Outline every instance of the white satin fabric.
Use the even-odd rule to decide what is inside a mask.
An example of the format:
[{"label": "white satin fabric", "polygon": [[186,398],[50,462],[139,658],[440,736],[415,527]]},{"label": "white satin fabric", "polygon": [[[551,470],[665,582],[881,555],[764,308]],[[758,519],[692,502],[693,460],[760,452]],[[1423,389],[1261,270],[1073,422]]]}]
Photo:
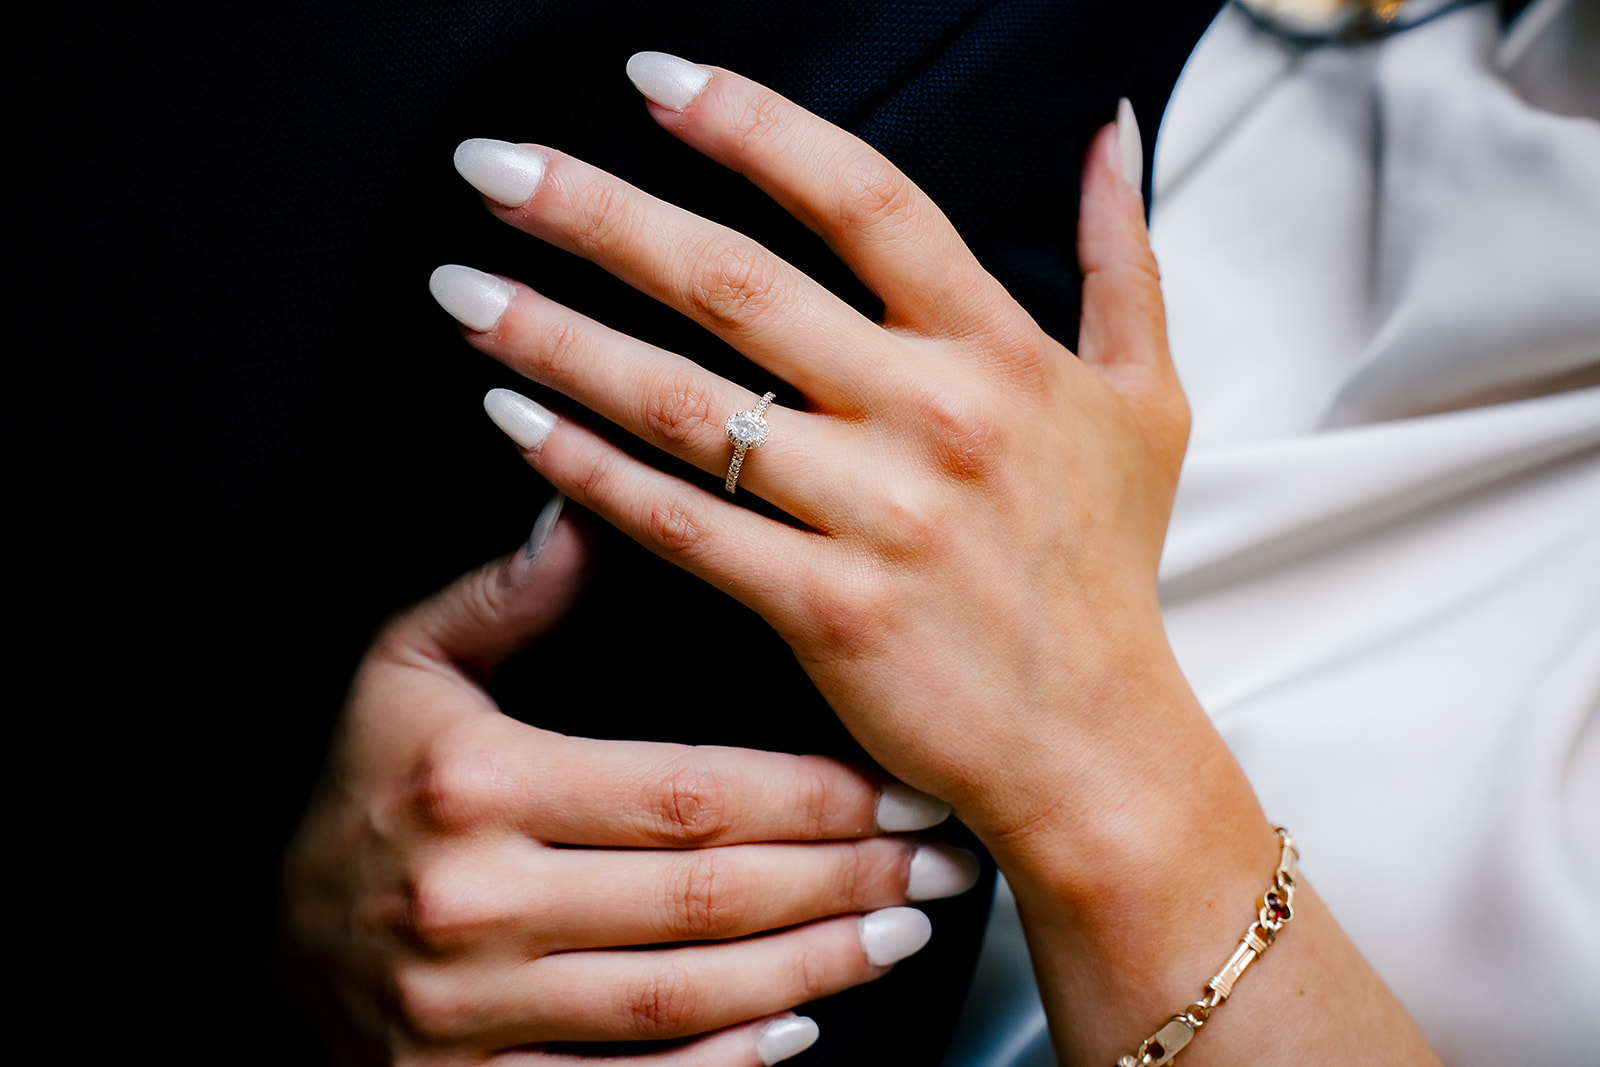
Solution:
[{"label": "white satin fabric", "polygon": [[[1181,79],[1158,144],[1153,232],[1167,297],[1173,350],[1194,410],[1194,433],[1161,572],[1169,633],[1192,684],[1247,771],[1269,815],[1295,831],[1304,870],[1448,1064],[1600,1063],[1600,235],[1600,0],[1544,0],[1502,38],[1491,4],[1466,9],[1377,45],[1296,53],[1228,8],[1208,33]],[[1015,919],[1001,902],[950,1067],[1040,1067],[1053,1063]]]}]

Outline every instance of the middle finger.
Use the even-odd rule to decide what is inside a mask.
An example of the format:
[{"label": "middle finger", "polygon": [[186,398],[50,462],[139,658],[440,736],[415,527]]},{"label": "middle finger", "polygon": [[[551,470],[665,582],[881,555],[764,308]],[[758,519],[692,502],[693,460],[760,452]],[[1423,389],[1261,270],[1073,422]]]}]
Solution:
[{"label": "middle finger", "polygon": [[[868,355],[889,336],[841,299],[751,239],[656,198],[592,166],[547,148],[481,140],[466,141],[457,152],[457,165],[469,182],[484,191],[491,209],[505,221],[560,248],[589,259],[636,288],[688,316],[831,411],[858,407],[876,360]],[[533,176],[513,187],[496,181],[508,166]],[[518,195],[528,193],[519,203],[505,203],[496,197]]]}]

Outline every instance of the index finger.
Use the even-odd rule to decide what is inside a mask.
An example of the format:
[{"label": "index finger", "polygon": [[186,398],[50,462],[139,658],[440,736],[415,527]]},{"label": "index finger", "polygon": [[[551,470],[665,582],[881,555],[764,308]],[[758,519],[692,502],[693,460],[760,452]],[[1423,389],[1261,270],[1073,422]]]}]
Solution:
[{"label": "index finger", "polygon": [[948,332],[954,327],[987,325],[982,309],[995,306],[1004,289],[979,264],[946,216],[914,182],[865,142],[755,82],[720,68],[698,65],[665,53],[641,52],[629,59],[628,75],[649,101],[656,121],[696,149],[744,175],[824,239],[885,305],[885,325]]}]

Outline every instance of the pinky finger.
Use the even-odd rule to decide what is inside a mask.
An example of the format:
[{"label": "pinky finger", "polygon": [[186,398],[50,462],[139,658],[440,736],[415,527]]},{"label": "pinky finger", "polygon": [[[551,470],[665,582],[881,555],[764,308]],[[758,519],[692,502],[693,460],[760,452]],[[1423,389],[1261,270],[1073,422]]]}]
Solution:
[{"label": "pinky finger", "polygon": [[563,421],[537,403],[510,390],[494,389],[484,398],[485,409],[498,426],[520,446],[527,461],[561,491],[655,553],[717,586],[768,618],[786,613],[774,599],[795,583],[771,581],[775,573],[797,574],[809,571],[810,534],[779,524],[692,486],[637,459],[583,427]]},{"label": "pinky finger", "polygon": [[[605,1067],[769,1067],[799,1054],[811,1046],[819,1036],[818,1026],[812,1019],[790,1013],[729,1028],[679,1044],[668,1050],[636,1056],[604,1058]],[[594,1067],[598,1061],[591,1057],[553,1052],[509,1052],[495,1059],[496,1067]]]}]

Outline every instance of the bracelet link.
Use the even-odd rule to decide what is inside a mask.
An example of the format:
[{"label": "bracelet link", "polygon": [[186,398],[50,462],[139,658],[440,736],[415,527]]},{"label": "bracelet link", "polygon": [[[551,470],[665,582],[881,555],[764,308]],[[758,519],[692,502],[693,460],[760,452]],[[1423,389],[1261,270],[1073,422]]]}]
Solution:
[{"label": "bracelet link", "polygon": [[1156,1033],[1142,1043],[1137,1053],[1119,1059],[1118,1067],[1160,1067],[1171,1063],[1178,1053],[1189,1044],[1193,1038],[1196,1028],[1186,1015],[1174,1015]]},{"label": "bracelet link", "polygon": [[1298,855],[1292,836],[1283,827],[1276,827],[1280,843],[1280,856],[1272,884],[1260,898],[1257,919],[1247,930],[1223,967],[1205,986],[1206,994],[1183,1012],[1170,1018],[1156,1033],[1142,1043],[1136,1053],[1122,1056],[1117,1062],[1117,1067],[1158,1067],[1170,1063],[1209,1019],[1212,1012],[1230,996],[1235,984],[1249,966],[1273,945],[1277,934],[1293,917],[1293,902]]},{"label": "bracelet link", "polygon": [[1220,1004],[1230,996],[1234,985],[1247,968],[1257,959],[1270,942],[1264,942],[1256,936],[1253,928],[1247,934],[1245,940],[1240,943],[1221,971],[1207,983],[1207,989],[1216,994],[1216,1003]]},{"label": "bracelet link", "polygon": [[1173,1017],[1140,1047],[1141,1067],[1158,1067],[1171,1063],[1178,1053],[1189,1044],[1195,1033],[1194,1027],[1184,1015]]}]

